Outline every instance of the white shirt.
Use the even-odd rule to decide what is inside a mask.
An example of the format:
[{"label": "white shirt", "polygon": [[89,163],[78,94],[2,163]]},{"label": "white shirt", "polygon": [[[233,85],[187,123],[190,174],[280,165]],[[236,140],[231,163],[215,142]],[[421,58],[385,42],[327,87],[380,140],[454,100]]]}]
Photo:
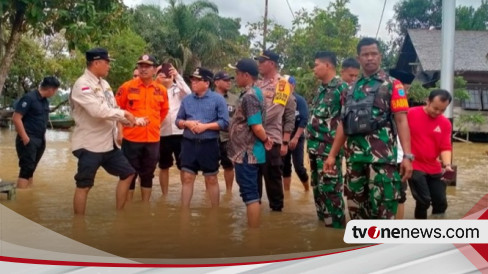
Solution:
[{"label": "white shirt", "polygon": [[179,129],[175,124],[175,121],[181,105],[182,100],[186,95],[191,94],[191,90],[180,75],[177,75],[175,79],[175,83],[169,88],[167,92],[169,104],[169,111],[165,119],[161,125],[160,136],[181,135],[183,134],[183,129]]},{"label": "white shirt", "polygon": [[84,73],[75,83],[70,94],[70,101],[72,116],[76,122],[72,136],[72,151],[83,148],[92,152],[107,152],[114,149],[114,142],[117,132],[116,121],[124,121],[124,111],[119,109],[114,97],[113,92],[108,82],[101,78],[98,78],[92,73],[87,68]]}]

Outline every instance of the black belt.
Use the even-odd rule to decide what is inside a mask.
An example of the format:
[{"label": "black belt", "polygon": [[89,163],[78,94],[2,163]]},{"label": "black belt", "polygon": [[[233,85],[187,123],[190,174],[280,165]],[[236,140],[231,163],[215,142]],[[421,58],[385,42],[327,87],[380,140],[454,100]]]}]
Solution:
[{"label": "black belt", "polygon": [[211,138],[201,139],[197,139],[183,138],[191,142],[196,143],[203,143],[214,142],[218,140],[218,138]]}]

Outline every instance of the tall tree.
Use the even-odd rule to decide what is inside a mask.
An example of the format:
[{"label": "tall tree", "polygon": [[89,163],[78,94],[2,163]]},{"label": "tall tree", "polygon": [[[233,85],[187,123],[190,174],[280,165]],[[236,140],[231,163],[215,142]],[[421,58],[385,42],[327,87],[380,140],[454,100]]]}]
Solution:
[{"label": "tall tree", "polygon": [[[35,35],[45,34],[51,35],[65,29],[70,49],[78,47],[84,50],[89,44],[99,42],[111,31],[117,31],[122,24],[119,23],[124,17],[125,6],[123,5],[122,0],[86,0],[82,1],[70,0],[53,0],[49,1],[29,0],[12,0],[10,1],[0,1],[0,10],[1,14],[0,21],[0,96],[3,89],[6,78],[22,37],[29,33]],[[100,26],[104,26],[103,30]]]},{"label": "tall tree", "polygon": [[188,5],[176,0],[170,0],[167,8],[161,11],[158,7],[145,5],[137,6],[133,12],[133,22],[134,30],[139,34],[149,43],[151,51],[164,61],[172,61],[180,70],[188,72],[196,66],[202,65],[212,68],[218,68],[225,65],[247,50],[249,46],[245,36],[239,35],[240,19],[224,18],[218,15],[218,9],[216,5],[208,1],[196,1]]},{"label": "tall tree", "polygon": [[[393,47],[398,48],[402,44],[408,29],[427,29],[432,27],[437,28],[441,28],[442,18],[442,0],[402,0],[394,6],[395,16],[387,22],[387,28],[389,32],[398,34],[398,36],[393,42]],[[482,0],[481,5],[476,9],[470,6],[458,6],[456,9],[456,30],[485,30],[487,27],[486,23],[488,16],[488,0]]]},{"label": "tall tree", "polygon": [[337,0],[324,9],[316,8],[310,13],[303,10],[298,12],[295,20],[293,24],[292,34],[288,45],[283,53],[284,66],[283,70],[291,74],[298,76],[297,86],[297,90],[308,98],[312,97],[318,85],[311,69],[313,66],[313,57],[316,51],[321,50],[326,50],[335,52],[338,58],[339,64],[344,58],[356,56],[356,47],[358,40],[356,36],[359,29],[358,18],[347,9],[348,0]]}]

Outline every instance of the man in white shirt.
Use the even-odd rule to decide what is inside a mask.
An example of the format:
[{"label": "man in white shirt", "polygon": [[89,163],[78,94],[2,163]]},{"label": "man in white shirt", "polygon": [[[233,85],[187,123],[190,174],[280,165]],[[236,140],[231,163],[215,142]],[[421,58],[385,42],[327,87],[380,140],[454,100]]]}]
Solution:
[{"label": "man in white shirt", "polygon": [[183,133],[183,129],[179,129],[175,124],[176,117],[183,99],[186,95],[191,94],[191,90],[182,77],[172,65],[165,63],[158,68],[156,80],[167,88],[167,92],[170,108],[168,114],[162,123],[160,134],[160,157],[159,162],[160,174],[159,179],[163,195],[164,196],[168,195],[169,175],[169,169],[175,161],[178,169],[182,168],[181,167],[179,155],[181,151],[181,144]]},{"label": "man in white shirt", "polygon": [[107,76],[110,69],[110,59],[107,50],[100,48],[96,48],[86,51],[87,67],[83,75],[75,82],[70,95],[70,103],[72,114],[76,124],[72,136],[72,152],[78,159],[78,170],[75,176],[76,188],[73,201],[75,214],[84,215],[85,211],[88,192],[94,184],[94,180],[97,170],[101,166],[109,173],[120,178],[116,190],[116,206],[118,210],[123,209],[130,184],[134,176],[135,171],[121,151],[115,144],[117,133],[116,121],[131,125],[136,123],[135,117],[129,112],[118,108],[110,85],[103,78]]}]

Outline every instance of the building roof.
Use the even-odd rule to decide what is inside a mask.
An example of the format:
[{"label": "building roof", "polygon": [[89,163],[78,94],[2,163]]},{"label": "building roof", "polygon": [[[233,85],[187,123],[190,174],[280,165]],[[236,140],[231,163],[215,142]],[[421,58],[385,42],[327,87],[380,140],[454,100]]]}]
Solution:
[{"label": "building roof", "polygon": [[[456,31],[455,35],[454,56],[455,54],[454,69],[456,71],[488,71],[488,31]],[[441,30],[409,29],[408,33],[424,71],[439,71],[441,68],[442,46],[442,37]]]}]

